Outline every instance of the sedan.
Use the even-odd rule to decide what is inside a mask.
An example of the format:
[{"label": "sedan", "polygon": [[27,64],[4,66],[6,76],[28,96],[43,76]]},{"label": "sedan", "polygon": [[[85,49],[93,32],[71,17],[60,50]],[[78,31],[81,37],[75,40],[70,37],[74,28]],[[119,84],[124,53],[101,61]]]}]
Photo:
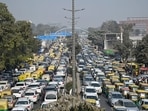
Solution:
[{"label": "sedan", "polygon": [[98,94],[101,94],[102,93],[102,89],[100,83],[96,81],[92,81],[90,84],[90,86],[96,87],[95,88]]},{"label": "sedan", "polygon": [[111,106],[114,106],[115,102],[116,102],[121,99],[123,99],[123,97],[121,93],[119,92],[110,92],[108,97],[108,101]]},{"label": "sedan", "polygon": [[32,110],[34,105],[32,101],[31,101],[27,98],[25,97],[21,97],[23,98],[19,98],[16,103],[15,106],[15,107],[20,106],[24,107],[28,109],[28,111],[31,111]]},{"label": "sedan", "polygon": [[119,100],[115,103],[114,107],[121,106],[125,107],[127,110],[128,111],[141,111],[139,109],[133,101],[128,99],[121,99]]}]

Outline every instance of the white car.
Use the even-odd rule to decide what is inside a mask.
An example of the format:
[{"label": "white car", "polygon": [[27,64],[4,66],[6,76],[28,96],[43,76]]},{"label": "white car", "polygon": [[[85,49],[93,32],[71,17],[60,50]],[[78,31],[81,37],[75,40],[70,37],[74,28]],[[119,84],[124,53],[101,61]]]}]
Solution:
[{"label": "white car", "polygon": [[54,102],[58,100],[58,94],[54,91],[52,92],[51,90],[50,92],[46,92],[44,99],[45,102],[50,102],[48,103]]},{"label": "white car", "polygon": [[24,82],[17,82],[15,86],[16,87],[26,89],[28,85]]},{"label": "white car", "polygon": [[90,94],[85,94],[83,98],[84,100],[93,104],[98,107],[100,107],[100,101],[98,100],[100,100],[97,94],[92,94],[88,93]]},{"label": "white car", "polygon": [[29,85],[28,86],[29,89],[33,89],[36,90],[40,95],[41,93],[43,89],[43,88],[39,82],[34,82]]},{"label": "white car", "polygon": [[22,106],[27,108],[29,110],[27,111],[31,111],[32,110],[34,105],[32,101],[31,101],[27,98],[25,97],[21,97],[23,98],[19,98],[16,103],[15,106],[15,107],[20,106],[21,107]]},{"label": "white car", "polygon": [[5,89],[11,88],[10,87],[11,85],[7,82],[9,81],[0,81],[0,86],[1,86]]},{"label": "white car", "polygon": [[12,94],[13,95],[17,98],[23,97],[25,93],[26,90],[25,90],[22,88],[17,87],[13,87],[11,88]]},{"label": "white car", "polygon": [[32,102],[36,103],[39,99],[40,96],[39,95],[36,90],[28,89],[25,93],[24,97],[29,98]]},{"label": "white car", "polygon": [[27,78],[23,81],[28,85],[30,85],[33,81],[34,83],[34,78]]},{"label": "white car", "polygon": [[93,95],[97,94],[97,92],[95,88],[96,87],[90,86],[86,86],[84,89],[84,95],[89,94],[95,94]]},{"label": "white car", "polygon": [[17,106],[15,107],[10,111],[27,111],[29,110],[25,107],[21,106]]},{"label": "white car", "polygon": [[101,94],[102,93],[102,89],[100,83],[96,81],[92,81],[91,83],[90,81],[90,86],[93,86],[96,90],[98,94]]},{"label": "white car", "polygon": [[41,107],[41,109],[49,108],[50,103],[49,105],[50,102],[44,102],[46,101],[42,102]]}]

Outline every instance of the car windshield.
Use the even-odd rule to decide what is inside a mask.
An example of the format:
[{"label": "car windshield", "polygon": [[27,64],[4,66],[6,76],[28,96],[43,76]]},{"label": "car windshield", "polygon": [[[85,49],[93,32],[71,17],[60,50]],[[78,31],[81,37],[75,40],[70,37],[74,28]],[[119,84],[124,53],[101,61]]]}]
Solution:
[{"label": "car windshield", "polygon": [[12,89],[12,91],[11,89],[12,93],[18,93],[19,91],[19,89]]},{"label": "car windshield", "polygon": [[136,105],[132,102],[124,102],[124,106],[127,107],[136,107]]},{"label": "car windshield", "polygon": [[100,87],[100,84],[96,83],[91,83],[91,86],[98,87]]},{"label": "car windshield", "polygon": [[145,101],[144,104],[147,105],[148,105],[148,101]]},{"label": "car windshield", "polygon": [[0,82],[0,85],[6,85],[6,82]]},{"label": "car windshield", "polygon": [[28,103],[28,101],[19,101],[15,104],[20,105],[27,105]]},{"label": "car windshield", "polygon": [[85,78],[85,81],[93,81],[93,78]]},{"label": "car windshield", "polygon": [[38,85],[30,85],[27,87],[31,88],[35,88],[40,86]]},{"label": "car windshield", "polygon": [[52,94],[48,94],[46,97],[46,99],[56,99],[56,95]]},{"label": "car windshield", "polygon": [[33,80],[31,79],[27,79],[23,81],[27,82],[31,82]]},{"label": "car windshield", "polygon": [[98,100],[97,96],[87,96],[86,99],[93,99]]},{"label": "car windshield", "polygon": [[48,91],[56,91],[56,88],[52,87],[51,88],[47,88],[43,89],[47,92]]},{"label": "car windshield", "polygon": [[34,93],[25,93],[25,96],[30,96],[34,95]]},{"label": "car windshield", "polygon": [[24,86],[23,82],[22,84],[20,83],[15,85],[18,86]]},{"label": "car windshield", "polygon": [[115,98],[123,98],[121,94],[112,94],[112,97]]},{"label": "car windshield", "polygon": [[125,109],[118,109],[120,108],[113,110],[115,111],[128,111]]},{"label": "car windshield", "polygon": [[96,90],[92,88],[88,88],[87,87],[86,92],[93,93],[97,92],[96,91]]}]

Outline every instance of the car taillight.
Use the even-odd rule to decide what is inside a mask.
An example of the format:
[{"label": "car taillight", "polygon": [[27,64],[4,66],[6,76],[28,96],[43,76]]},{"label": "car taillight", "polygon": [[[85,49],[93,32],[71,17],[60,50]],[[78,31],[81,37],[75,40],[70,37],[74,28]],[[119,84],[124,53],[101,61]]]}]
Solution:
[{"label": "car taillight", "polygon": [[26,107],[29,108],[30,108],[30,106]]},{"label": "car taillight", "polygon": [[33,96],[33,98],[36,98],[36,96]]}]

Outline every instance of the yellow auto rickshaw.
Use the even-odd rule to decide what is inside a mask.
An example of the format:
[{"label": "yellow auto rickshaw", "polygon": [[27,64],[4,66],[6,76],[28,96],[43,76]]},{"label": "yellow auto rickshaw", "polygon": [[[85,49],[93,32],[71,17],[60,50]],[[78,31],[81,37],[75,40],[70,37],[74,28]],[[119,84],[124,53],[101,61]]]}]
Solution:
[{"label": "yellow auto rickshaw", "polygon": [[127,97],[127,93],[129,93],[129,88],[128,87],[124,87],[120,89],[120,91],[125,98]]},{"label": "yellow auto rickshaw", "polygon": [[18,79],[19,81],[23,81],[27,78],[30,78],[31,77],[31,73],[33,72],[27,72],[23,74],[22,73],[19,77],[18,75]]},{"label": "yellow auto rickshaw", "polygon": [[120,80],[117,78],[113,78],[112,77],[111,82],[114,86],[115,83],[120,83]]},{"label": "yellow auto rickshaw", "polygon": [[96,106],[96,100],[94,99],[85,99],[85,101],[91,104]]},{"label": "yellow auto rickshaw", "polygon": [[35,79],[39,79],[41,77],[39,73],[37,72],[33,72],[31,75],[31,77]]},{"label": "yellow auto rickshaw", "polygon": [[122,77],[121,80],[122,83],[129,82],[130,79],[125,77]]},{"label": "yellow auto rickshaw", "polygon": [[116,74],[113,72],[111,73],[106,74],[106,77],[109,79]]},{"label": "yellow auto rickshaw", "polygon": [[119,79],[119,76],[118,75],[114,75],[113,77],[112,75],[110,79],[114,78]]},{"label": "yellow auto rickshaw", "polygon": [[138,98],[138,94],[134,92],[128,92],[127,95],[127,99],[128,99],[132,100],[138,107],[138,102],[139,102]]},{"label": "yellow auto rickshaw", "polygon": [[148,96],[148,91],[146,90],[136,90],[137,95],[138,93],[139,100],[142,99],[146,99]]},{"label": "yellow auto rickshaw", "polygon": [[38,70],[35,71],[41,76],[45,71],[45,68],[41,67],[39,67]]},{"label": "yellow auto rickshaw", "polygon": [[108,97],[108,94],[111,92],[115,91],[115,85],[106,85],[106,86],[105,90],[106,88],[105,93],[106,97]]},{"label": "yellow auto rickshaw", "polygon": [[143,99],[139,101],[139,106],[141,110],[148,111],[148,99]]},{"label": "yellow auto rickshaw", "polygon": [[49,70],[54,71],[55,70],[55,66],[54,65],[50,65],[48,68],[48,72]]},{"label": "yellow auto rickshaw", "polygon": [[1,98],[5,96],[6,95],[12,95],[12,93],[11,89],[6,89],[2,91],[1,94]]},{"label": "yellow auto rickshaw", "polygon": [[139,88],[143,90],[148,90],[148,84],[146,83],[140,83]]},{"label": "yellow auto rickshaw", "polygon": [[130,84],[132,85],[129,85],[130,92],[136,92],[137,89],[138,91],[139,86],[134,84]]},{"label": "yellow auto rickshaw", "polygon": [[6,99],[0,99],[0,111],[8,111],[9,107],[8,109],[8,100]]},{"label": "yellow auto rickshaw", "polygon": [[115,89],[116,91],[120,91],[120,90],[124,85],[125,84],[120,82],[118,83],[113,84],[115,85]]},{"label": "yellow auto rickshaw", "polygon": [[102,92],[105,92],[107,84],[108,85],[112,85],[110,81],[104,81],[102,84]]}]

